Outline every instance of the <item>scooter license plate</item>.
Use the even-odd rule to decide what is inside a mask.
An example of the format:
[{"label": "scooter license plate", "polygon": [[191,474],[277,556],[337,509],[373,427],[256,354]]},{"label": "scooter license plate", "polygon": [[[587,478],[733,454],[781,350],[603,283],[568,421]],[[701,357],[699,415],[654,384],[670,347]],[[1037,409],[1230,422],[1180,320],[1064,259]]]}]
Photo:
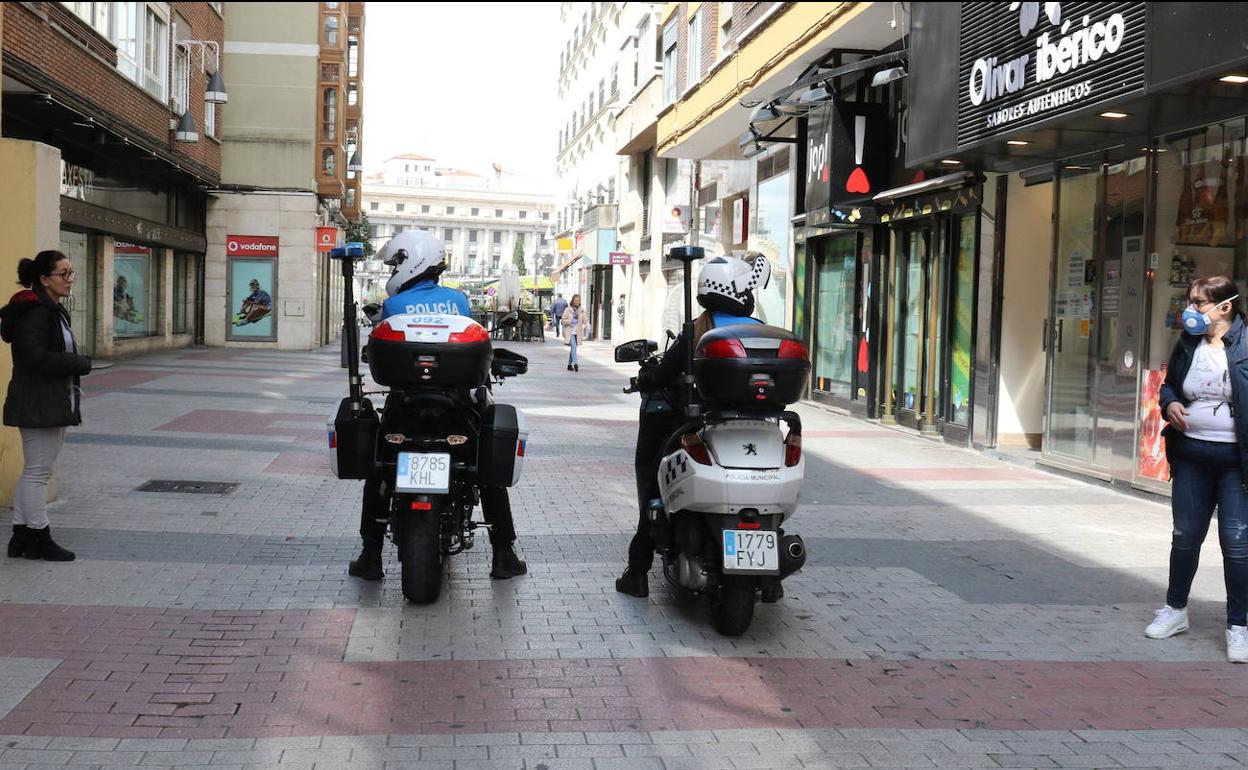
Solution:
[{"label": "scooter license plate", "polygon": [[449,491],[449,481],[451,465],[450,453],[426,453],[400,452],[397,459],[396,470],[395,491],[401,493],[445,493]]},{"label": "scooter license plate", "polygon": [[773,531],[728,529],[723,531],[723,569],[726,574],[779,574],[778,544],[777,533]]}]

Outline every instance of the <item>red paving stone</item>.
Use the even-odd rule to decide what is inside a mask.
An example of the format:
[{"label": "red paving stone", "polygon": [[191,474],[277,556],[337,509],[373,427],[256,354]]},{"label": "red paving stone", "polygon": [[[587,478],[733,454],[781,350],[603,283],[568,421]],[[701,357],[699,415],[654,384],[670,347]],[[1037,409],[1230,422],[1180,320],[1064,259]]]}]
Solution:
[{"label": "red paving stone", "polygon": [[1226,663],[920,661],[706,658],[611,660],[342,662],[355,611],[206,611],[0,604],[0,656],[61,657],[59,666],[0,722],[0,733],[114,737],[269,737],[294,735],[544,731],[671,730],[782,727],[1113,729],[1248,727],[1248,680]]},{"label": "red paving stone", "polygon": [[1005,466],[1001,467],[943,467],[921,468],[853,468],[853,472],[869,477],[887,481],[1015,481],[1023,480],[1051,481],[1053,477],[1017,467]]},{"label": "red paving stone", "polygon": [[[168,423],[158,426],[155,430],[197,433],[259,436],[278,436],[291,437],[300,443],[322,443],[326,441],[324,426],[326,417],[304,414],[237,410],[193,410]],[[299,423],[323,426],[315,429],[272,425],[279,422],[286,423]]]},{"label": "red paving stone", "polygon": [[896,431],[878,429],[876,430],[807,430],[802,432],[803,439],[809,438],[876,439],[899,439],[907,436]]}]

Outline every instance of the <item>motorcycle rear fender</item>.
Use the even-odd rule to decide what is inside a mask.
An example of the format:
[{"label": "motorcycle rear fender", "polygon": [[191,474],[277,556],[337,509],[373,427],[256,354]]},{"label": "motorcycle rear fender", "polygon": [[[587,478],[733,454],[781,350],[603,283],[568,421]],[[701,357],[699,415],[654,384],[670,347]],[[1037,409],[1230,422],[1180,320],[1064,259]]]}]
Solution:
[{"label": "motorcycle rear fender", "polygon": [[760,515],[779,514],[785,519],[797,509],[804,472],[804,459],[795,466],[764,469],[735,469],[712,465],[701,465],[691,458],[683,448],[664,457],[659,466],[659,487],[667,511],[686,510],[735,516],[744,508],[756,509]]},{"label": "motorcycle rear fender", "polygon": [[778,424],[764,420],[732,420],[711,425],[703,430],[702,438],[709,447],[713,458],[718,465],[728,468],[753,468],[758,469],[775,468],[783,465],[785,450],[782,432]]}]

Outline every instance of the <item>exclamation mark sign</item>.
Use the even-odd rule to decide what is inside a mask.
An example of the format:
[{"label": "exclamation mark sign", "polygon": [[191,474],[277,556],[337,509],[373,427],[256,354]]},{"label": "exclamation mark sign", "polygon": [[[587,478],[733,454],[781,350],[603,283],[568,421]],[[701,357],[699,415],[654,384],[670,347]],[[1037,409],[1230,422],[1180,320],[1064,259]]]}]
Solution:
[{"label": "exclamation mark sign", "polygon": [[866,115],[856,115],[855,120],[855,167],[848,179],[846,186],[847,192],[861,194],[869,193],[871,188],[869,180],[862,166],[866,126]]}]

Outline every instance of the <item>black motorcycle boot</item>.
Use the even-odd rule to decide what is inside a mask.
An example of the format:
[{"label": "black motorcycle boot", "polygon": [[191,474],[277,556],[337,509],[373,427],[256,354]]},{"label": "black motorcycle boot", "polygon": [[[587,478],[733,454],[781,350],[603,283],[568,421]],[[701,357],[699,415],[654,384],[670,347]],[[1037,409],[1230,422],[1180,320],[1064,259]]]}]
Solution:
[{"label": "black motorcycle boot", "polygon": [[25,558],[29,560],[40,560],[60,562],[74,561],[76,557],[74,553],[60,546],[52,540],[49,526],[42,529],[28,528],[24,551]]},{"label": "black motorcycle boot", "polygon": [[24,525],[12,525],[13,535],[7,546],[7,556],[11,558],[19,558],[24,556],[27,542],[29,538],[29,529]]},{"label": "black motorcycle boot", "polygon": [[629,566],[623,575],[615,580],[615,587],[618,592],[640,598],[648,598],[648,575],[647,571]]},{"label": "black motorcycle boot", "polygon": [[509,579],[516,576],[527,574],[527,563],[519,558],[514,549],[514,545],[509,545],[495,548],[493,552],[493,558],[490,576],[494,579]]},{"label": "black motorcycle boot", "polygon": [[384,542],[383,538],[364,538],[362,551],[360,557],[350,562],[348,570],[348,575],[371,581],[377,581],[384,578],[384,572],[382,566],[382,550]]}]

